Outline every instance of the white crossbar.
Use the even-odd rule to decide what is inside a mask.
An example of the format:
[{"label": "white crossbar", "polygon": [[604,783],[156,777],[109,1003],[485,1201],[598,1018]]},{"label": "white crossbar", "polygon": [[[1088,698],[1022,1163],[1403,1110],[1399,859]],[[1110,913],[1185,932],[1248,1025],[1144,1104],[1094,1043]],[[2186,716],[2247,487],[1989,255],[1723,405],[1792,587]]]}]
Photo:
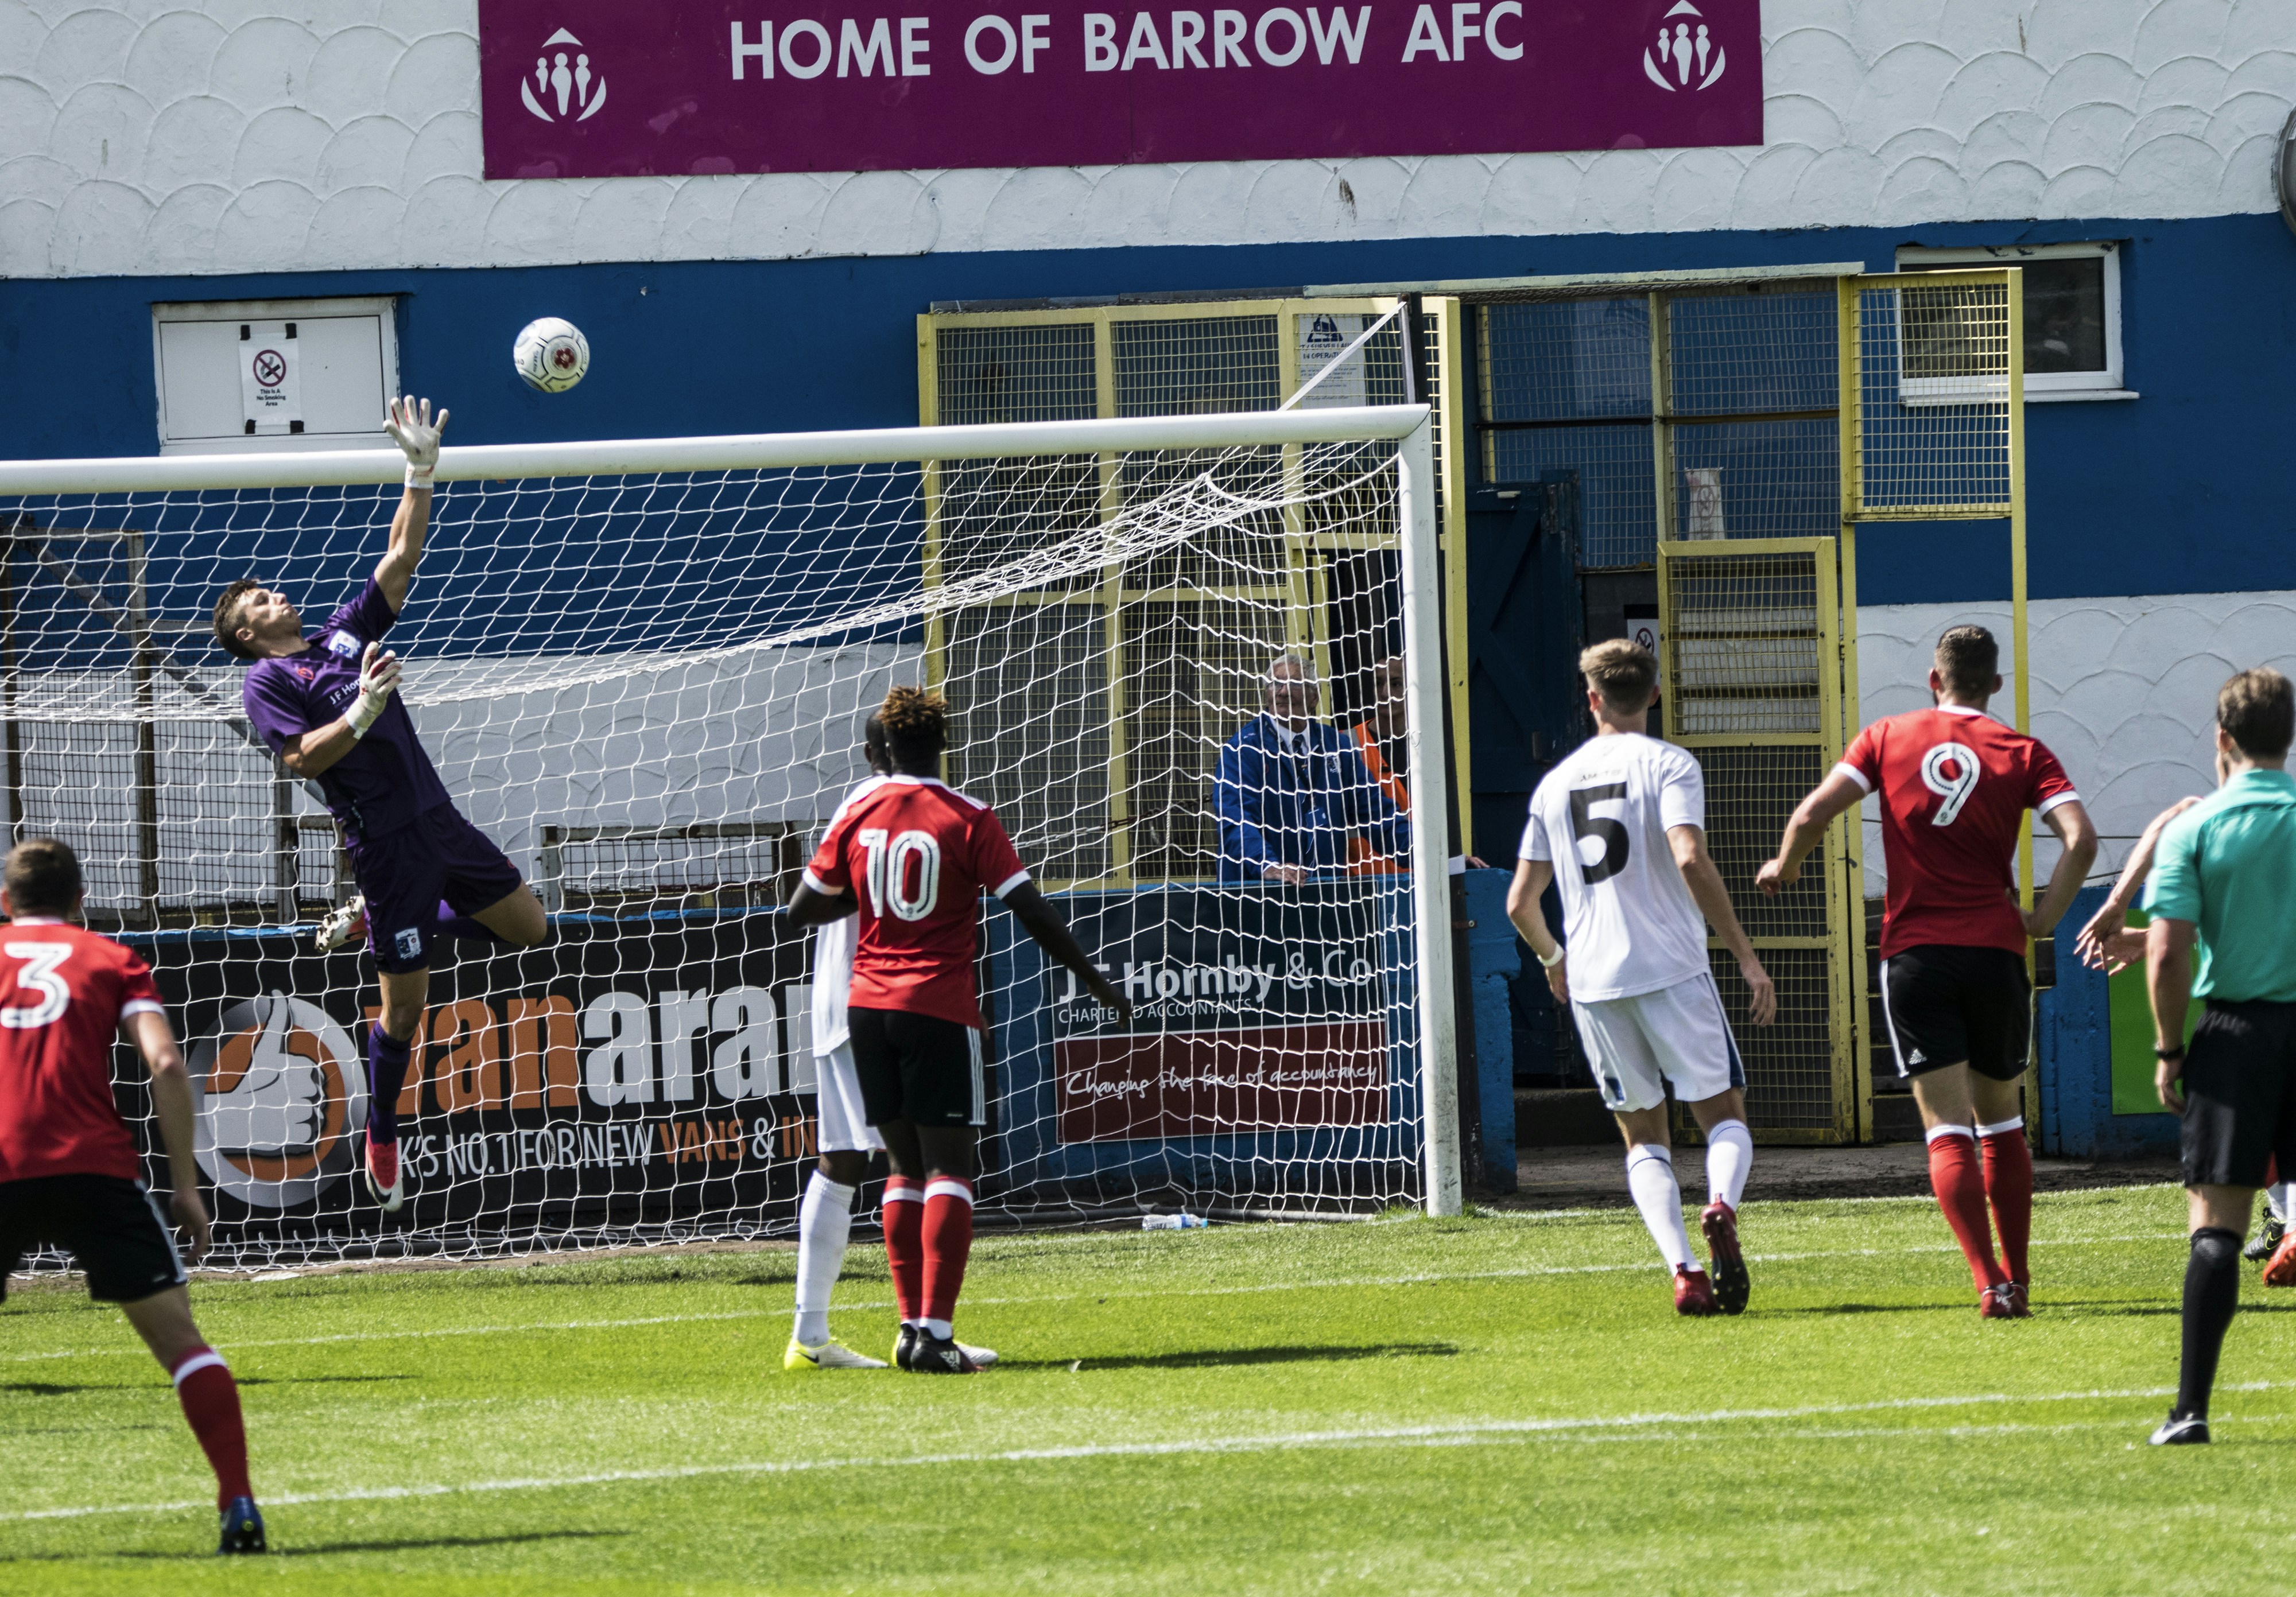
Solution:
[{"label": "white crossbar", "polygon": [[[437,477],[449,480],[791,468],[816,465],[1031,456],[1402,438],[1429,416],[1426,405],[1403,405],[1293,411],[985,425],[451,447],[442,450]],[[0,462],[0,495],[140,493],[383,484],[400,479],[405,461],[397,449]]]}]

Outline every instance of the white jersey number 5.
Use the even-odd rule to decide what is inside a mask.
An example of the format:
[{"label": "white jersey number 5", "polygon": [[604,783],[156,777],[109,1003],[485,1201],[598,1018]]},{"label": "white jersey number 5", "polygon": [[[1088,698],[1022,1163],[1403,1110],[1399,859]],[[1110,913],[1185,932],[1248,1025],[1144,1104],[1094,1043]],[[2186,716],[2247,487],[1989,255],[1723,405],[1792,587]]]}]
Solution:
[{"label": "white jersey number 5", "polygon": [[[930,917],[937,909],[941,861],[939,841],[931,832],[911,829],[890,838],[884,829],[871,828],[859,831],[858,839],[867,853],[867,878],[873,913],[882,918],[890,907],[893,916],[913,922]],[[910,860],[918,862],[917,882],[914,893],[909,887]]]},{"label": "white jersey number 5", "polygon": [[[1930,749],[1923,758],[1921,770],[1924,785],[1944,800],[1932,818],[1931,824],[1942,828],[1952,824],[1974,790],[1980,776],[1980,762],[1975,750],[1959,742],[1943,742]],[[1948,766],[1953,766],[1952,774],[1947,774]]]},{"label": "white jersey number 5", "polygon": [[25,962],[16,974],[20,994],[38,993],[40,1001],[35,1005],[0,1007],[0,1028],[13,1029],[42,1028],[61,1018],[68,1007],[70,995],[66,982],[56,973],[72,953],[71,945],[48,942],[13,941],[0,945],[0,953]]}]

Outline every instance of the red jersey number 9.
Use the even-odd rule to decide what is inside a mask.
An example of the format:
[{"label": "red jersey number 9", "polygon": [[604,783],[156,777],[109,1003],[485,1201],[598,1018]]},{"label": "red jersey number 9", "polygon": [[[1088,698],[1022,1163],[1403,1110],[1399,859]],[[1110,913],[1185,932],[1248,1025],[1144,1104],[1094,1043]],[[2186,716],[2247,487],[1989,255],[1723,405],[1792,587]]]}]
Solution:
[{"label": "red jersey number 9", "polygon": [[1952,825],[1977,785],[1981,766],[1974,750],[1964,744],[1948,741],[1931,747],[1923,759],[1921,772],[1925,787],[1943,799],[1931,823],[1939,828]]},{"label": "red jersey number 9", "polygon": [[[938,905],[941,859],[939,839],[922,830],[907,830],[893,837],[882,828],[861,829],[857,838],[867,853],[867,880],[873,913],[881,919],[888,913],[903,921],[919,921],[933,914]],[[917,864],[917,881],[913,892],[910,887],[911,861]]]},{"label": "red jersey number 9", "polygon": [[65,981],[56,973],[73,951],[70,945],[47,942],[12,941],[0,946],[0,953],[24,962],[16,978],[20,994],[37,993],[39,1000],[35,1005],[0,1007],[0,1028],[31,1029],[46,1027],[63,1016],[70,1001],[70,990]]}]

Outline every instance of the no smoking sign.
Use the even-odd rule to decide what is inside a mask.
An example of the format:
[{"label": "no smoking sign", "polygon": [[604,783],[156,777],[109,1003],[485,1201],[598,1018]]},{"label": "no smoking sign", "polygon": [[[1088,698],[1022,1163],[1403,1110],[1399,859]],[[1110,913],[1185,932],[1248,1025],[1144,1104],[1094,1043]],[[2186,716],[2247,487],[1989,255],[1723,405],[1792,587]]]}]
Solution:
[{"label": "no smoking sign", "polygon": [[299,341],[293,323],[275,322],[241,323],[242,423],[244,432],[250,435],[296,433],[301,431],[302,414],[299,380]]}]

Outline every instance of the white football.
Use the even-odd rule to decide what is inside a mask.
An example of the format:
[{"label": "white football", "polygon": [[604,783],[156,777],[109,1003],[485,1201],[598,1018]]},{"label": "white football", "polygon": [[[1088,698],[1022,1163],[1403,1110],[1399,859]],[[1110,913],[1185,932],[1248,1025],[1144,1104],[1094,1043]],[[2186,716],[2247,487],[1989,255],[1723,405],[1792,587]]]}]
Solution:
[{"label": "white football", "polygon": [[586,340],[579,330],[566,320],[545,316],[530,323],[518,334],[513,349],[514,365],[520,376],[534,388],[547,393],[563,392],[578,383],[586,373],[590,354]]}]

